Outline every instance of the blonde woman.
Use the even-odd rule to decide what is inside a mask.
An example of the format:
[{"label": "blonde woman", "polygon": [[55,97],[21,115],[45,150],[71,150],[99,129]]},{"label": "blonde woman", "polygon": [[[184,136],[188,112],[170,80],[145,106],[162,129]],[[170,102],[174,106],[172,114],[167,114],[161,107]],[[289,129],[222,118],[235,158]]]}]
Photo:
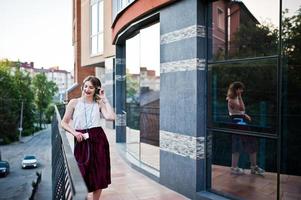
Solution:
[{"label": "blonde woman", "polygon": [[[73,99],[67,104],[66,111],[61,123],[62,127],[76,138],[76,142],[74,150],[74,154],[78,164],[81,173],[87,186],[89,192],[93,192],[93,200],[99,200],[103,188],[107,188],[111,181],[109,144],[107,138],[101,126],[101,115],[107,120],[115,120],[115,114],[105,95],[104,91],[101,87],[101,82],[96,76],[89,76],[84,79],[82,87],[82,96],[79,98]],[[69,124],[72,118],[73,120],[73,127]]]}]

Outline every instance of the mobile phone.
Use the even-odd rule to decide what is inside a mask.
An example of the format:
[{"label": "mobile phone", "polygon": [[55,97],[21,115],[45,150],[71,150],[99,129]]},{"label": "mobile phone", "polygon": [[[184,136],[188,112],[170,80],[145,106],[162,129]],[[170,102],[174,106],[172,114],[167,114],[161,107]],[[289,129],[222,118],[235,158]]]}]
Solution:
[{"label": "mobile phone", "polygon": [[82,134],[84,139],[87,140],[89,137],[89,133],[87,132],[83,134]]}]

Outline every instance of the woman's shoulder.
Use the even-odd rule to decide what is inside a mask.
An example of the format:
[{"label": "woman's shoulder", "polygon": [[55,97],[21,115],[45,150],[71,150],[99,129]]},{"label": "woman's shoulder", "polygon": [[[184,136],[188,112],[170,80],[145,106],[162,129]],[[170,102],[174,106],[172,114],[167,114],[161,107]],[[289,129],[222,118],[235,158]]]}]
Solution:
[{"label": "woman's shoulder", "polygon": [[75,107],[80,100],[80,98],[73,98],[75,99],[71,99],[68,104],[69,105],[73,107]]},{"label": "woman's shoulder", "polygon": [[236,103],[237,101],[237,97],[231,98],[232,97],[227,97],[227,99],[225,99],[229,102],[227,103]]}]

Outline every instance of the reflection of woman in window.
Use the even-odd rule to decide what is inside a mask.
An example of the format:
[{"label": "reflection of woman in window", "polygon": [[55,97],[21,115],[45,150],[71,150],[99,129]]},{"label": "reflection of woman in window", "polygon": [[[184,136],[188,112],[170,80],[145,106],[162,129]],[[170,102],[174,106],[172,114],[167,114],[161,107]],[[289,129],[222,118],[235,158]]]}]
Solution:
[{"label": "reflection of woman in window", "polygon": [[[232,156],[231,173],[233,174],[240,175],[244,174],[244,170],[238,167],[238,164],[240,153],[244,151],[250,155],[251,169],[252,174],[264,175],[264,170],[257,166],[257,154],[258,148],[257,139],[253,137],[249,136],[245,136],[233,135],[232,138]],[[244,90],[244,83],[236,81],[230,84],[227,94],[228,108],[229,113],[232,123],[236,124],[235,128],[243,127],[251,121],[251,117],[245,113],[245,106],[242,98],[242,94]]]}]

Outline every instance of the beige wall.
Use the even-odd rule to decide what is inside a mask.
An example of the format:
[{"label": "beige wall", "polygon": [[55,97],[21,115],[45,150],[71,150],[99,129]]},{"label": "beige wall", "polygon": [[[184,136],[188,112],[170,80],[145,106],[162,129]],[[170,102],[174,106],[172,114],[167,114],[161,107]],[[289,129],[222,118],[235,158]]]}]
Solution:
[{"label": "beige wall", "polygon": [[90,35],[90,0],[82,0],[81,5],[81,11],[82,11],[81,15],[82,19],[81,24],[81,58],[81,64],[82,66],[86,66],[104,62],[105,58],[110,57],[115,55],[115,48],[112,44],[112,33],[111,29],[112,19],[112,5],[111,0],[104,0],[104,53],[105,54],[101,55],[90,57],[90,39],[89,41]]}]

